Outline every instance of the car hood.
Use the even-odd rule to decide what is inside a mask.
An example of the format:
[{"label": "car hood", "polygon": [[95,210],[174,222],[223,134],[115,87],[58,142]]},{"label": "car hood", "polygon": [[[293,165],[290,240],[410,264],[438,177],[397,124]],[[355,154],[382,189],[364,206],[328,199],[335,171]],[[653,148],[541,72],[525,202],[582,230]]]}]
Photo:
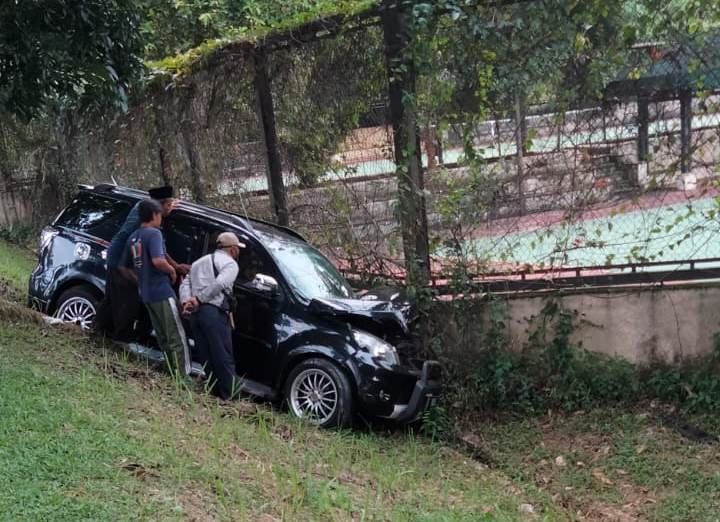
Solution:
[{"label": "car hood", "polygon": [[408,297],[404,289],[392,288],[378,288],[364,293],[359,299],[339,298],[328,298],[314,299],[311,303],[311,309],[317,313],[343,319],[361,328],[367,328],[373,330],[380,327],[380,334],[393,335],[397,333],[408,335],[411,322],[416,319],[416,308],[413,301]]}]

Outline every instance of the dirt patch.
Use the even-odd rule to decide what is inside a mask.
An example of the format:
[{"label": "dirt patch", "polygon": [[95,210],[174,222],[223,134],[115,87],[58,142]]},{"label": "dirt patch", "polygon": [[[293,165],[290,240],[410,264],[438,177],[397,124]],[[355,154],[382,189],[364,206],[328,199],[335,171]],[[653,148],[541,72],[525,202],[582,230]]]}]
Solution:
[{"label": "dirt patch", "polygon": [[42,317],[42,315],[37,312],[23,306],[2,296],[0,291],[0,320],[10,322],[22,322],[42,326],[44,327],[46,324]]},{"label": "dirt patch", "polygon": [[646,520],[638,515],[627,511],[623,508],[619,508],[614,506],[607,506],[599,504],[593,504],[586,513],[579,512],[577,517],[581,520],[587,520],[592,521],[599,520],[617,522],[638,522]]},{"label": "dirt patch", "polygon": [[19,291],[15,286],[4,278],[0,277],[0,298],[4,299],[11,302],[22,304],[24,304],[25,300],[25,296],[23,292]]},{"label": "dirt patch", "polygon": [[[635,522],[647,520],[646,514],[662,495],[658,492],[634,483],[631,474],[617,465],[618,437],[623,437],[622,433],[602,432],[600,419],[587,417],[582,412],[571,417],[550,415],[538,420],[535,425],[537,437],[524,442],[522,446],[511,452],[504,451],[502,459],[497,459],[499,468],[518,473],[533,482],[537,488],[548,493],[556,505],[571,512],[577,520]],[[646,448],[642,444],[635,448],[638,459],[644,453]],[[641,428],[645,432],[650,433],[651,428]],[[488,444],[498,447],[488,440]]]},{"label": "dirt patch", "polygon": [[185,489],[181,495],[176,499],[182,507],[185,515],[185,520],[192,522],[206,522],[219,520],[214,497],[204,491],[199,487],[191,487]]}]

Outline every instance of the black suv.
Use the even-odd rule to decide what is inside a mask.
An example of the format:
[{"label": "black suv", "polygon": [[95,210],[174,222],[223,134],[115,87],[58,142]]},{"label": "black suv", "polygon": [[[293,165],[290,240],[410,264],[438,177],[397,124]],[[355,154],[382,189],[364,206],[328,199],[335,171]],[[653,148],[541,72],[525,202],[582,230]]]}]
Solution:
[{"label": "black suv", "polygon": [[[272,400],[285,399],[291,412],[326,427],[348,424],[356,412],[406,423],[417,420],[440,393],[440,368],[436,362],[417,359],[408,327],[414,308],[401,290],[384,288],[358,296],[332,263],[295,232],[287,228],[200,205],[183,202],[162,224],[168,252],[178,263],[191,263],[209,251],[219,233],[232,230],[247,245],[240,263],[242,275],[235,286],[237,305],[233,338],[237,368],[247,384],[248,391]],[[149,195],[145,192],[108,185],[81,186],[78,196],[41,234],[38,264],[29,280],[29,306],[62,320],[89,328],[104,290],[106,248],[134,204]]]}]

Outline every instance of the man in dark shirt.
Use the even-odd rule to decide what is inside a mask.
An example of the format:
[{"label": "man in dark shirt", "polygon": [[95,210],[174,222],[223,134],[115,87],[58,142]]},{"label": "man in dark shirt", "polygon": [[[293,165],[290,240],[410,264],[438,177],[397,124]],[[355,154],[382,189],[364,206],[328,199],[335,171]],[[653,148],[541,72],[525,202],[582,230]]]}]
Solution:
[{"label": "man in dark shirt", "polygon": [[167,260],[163,237],[159,228],[162,222],[162,206],[155,200],[145,200],[140,202],[138,209],[140,227],[129,236],[126,247],[130,254],[129,258],[137,278],[140,298],[147,309],[161,349],[165,352],[166,359],[172,372],[182,375],[189,375],[191,361],[187,342],[181,320],[173,285],[177,278],[177,271]]},{"label": "man in dark shirt", "polygon": [[[140,225],[138,209],[141,203],[137,203],[131,210],[122,226],[113,237],[107,251],[107,270],[105,296],[103,302],[99,305],[95,321],[95,327],[97,331],[104,332],[116,340],[127,341],[135,340],[137,333],[134,327],[135,321],[143,318],[140,301],[138,297],[137,281],[133,272],[124,268],[121,262],[126,244],[129,237]],[[163,217],[167,217],[175,207],[176,201],[173,197],[173,188],[168,186],[149,189],[149,196],[161,204]],[[189,265],[178,264],[167,255],[167,260],[179,274],[184,275],[189,271]],[[140,327],[140,331],[148,329]]]}]

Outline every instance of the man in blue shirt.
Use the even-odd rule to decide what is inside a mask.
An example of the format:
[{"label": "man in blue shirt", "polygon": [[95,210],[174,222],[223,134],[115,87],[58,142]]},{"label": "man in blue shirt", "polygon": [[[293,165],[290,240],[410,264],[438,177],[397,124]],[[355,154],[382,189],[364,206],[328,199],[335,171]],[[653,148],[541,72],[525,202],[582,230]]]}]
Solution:
[{"label": "man in blue shirt", "polygon": [[[134,325],[136,320],[145,318],[141,312],[141,304],[138,297],[137,281],[133,272],[124,268],[121,263],[128,238],[140,226],[139,209],[139,202],[131,210],[122,226],[113,237],[107,251],[107,269],[105,295],[103,302],[99,305],[95,321],[95,327],[97,331],[104,332],[116,340],[129,341],[136,340],[137,334]],[[149,189],[149,196],[161,204],[163,217],[167,217],[175,207],[176,201],[173,197],[173,188],[168,186]],[[189,270],[189,265],[179,265],[167,255],[167,260],[175,269],[178,274],[185,275]],[[140,331],[147,329],[140,327]]]},{"label": "man in blue shirt", "polygon": [[167,260],[163,237],[159,228],[162,222],[163,212],[161,205],[155,200],[144,200],[139,203],[138,212],[141,226],[129,236],[126,248],[130,255],[128,259],[134,269],[138,282],[139,296],[147,309],[161,349],[165,352],[166,359],[172,372],[189,376],[191,360],[187,341],[181,319],[173,286],[177,278],[177,271]]}]

